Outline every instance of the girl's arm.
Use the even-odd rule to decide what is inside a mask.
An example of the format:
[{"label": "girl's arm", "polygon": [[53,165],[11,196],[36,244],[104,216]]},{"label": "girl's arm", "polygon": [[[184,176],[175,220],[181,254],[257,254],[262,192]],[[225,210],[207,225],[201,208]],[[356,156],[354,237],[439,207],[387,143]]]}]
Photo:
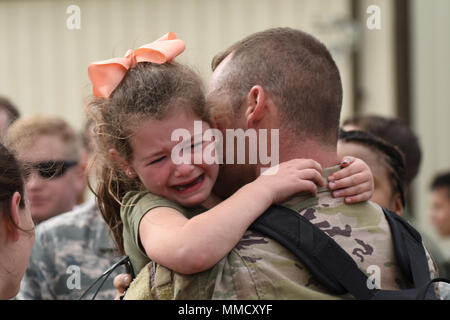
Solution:
[{"label": "girl's arm", "polygon": [[324,186],[324,181],[321,175],[322,168],[316,161],[304,159],[295,159],[279,164],[276,174],[265,174],[240,189],[230,197],[211,209],[190,219],[185,218],[181,213],[174,209],[163,207],[152,209],[143,217],[139,226],[139,233],[142,245],[150,259],[177,272],[187,274],[195,273],[206,270],[213,266],[229,252],[236,245],[252,222],[260,215],[273,203],[281,202],[297,192],[308,191],[315,195],[317,191],[317,185]]},{"label": "girl's arm", "polygon": [[[206,270],[213,266],[229,252],[238,242],[251,223],[273,203],[281,202],[297,192],[308,191],[316,196],[317,190],[317,185],[322,186],[324,182],[321,176],[321,165],[312,160],[300,159],[295,159],[279,165],[277,173],[272,175],[268,172],[252,182],[239,189],[236,193],[213,208],[191,219],[187,219],[177,210],[165,207],[156,208],[149,211],[142,219],[139,228],[141,242],[144,247],[149,258],[179,273],[191,274]],[[342,169],[329,177],[329,188],[333,190],[341,189],[333,192],[334,196],[347,197],[346,202],[359,202],[368,200],[373,195],[373,176],[368,166],[362,160],[348,156],[341,164]]]}]

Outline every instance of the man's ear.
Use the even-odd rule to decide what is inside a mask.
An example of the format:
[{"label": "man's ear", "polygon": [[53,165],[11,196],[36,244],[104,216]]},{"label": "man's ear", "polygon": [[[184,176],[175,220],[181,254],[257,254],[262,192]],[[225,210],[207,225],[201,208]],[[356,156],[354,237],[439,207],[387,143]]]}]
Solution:
[{"label": "man's ear", "polygon": [[10,201],[11,213],[12,220],[13,220],[15,225],[12,224],[11,221],[6,221],[6,228],[8,235],[14,242],[18,241],[19,237],[19,231],[16,226],[20,226],[20,216],[19,205],[21,200],[21,196],[19,192],[15,192],[12,197]]},{"label": "man's ear", "polygon": [[111,161],[116,164],[128,178],[133,179],[137,177],[137,175],[134,169],[124,160],[116,149],[113,148],[108,150]]},{"label": "man's ear", "polygon": [[262,119],[264,118],[266,110],[266,98],[267,100],[266,94],[263,88],[259,84],[252,87],[247,96],[246,102],[247,106],[245,110],[245,120],[246,118],[248,128],[255,128]]}]

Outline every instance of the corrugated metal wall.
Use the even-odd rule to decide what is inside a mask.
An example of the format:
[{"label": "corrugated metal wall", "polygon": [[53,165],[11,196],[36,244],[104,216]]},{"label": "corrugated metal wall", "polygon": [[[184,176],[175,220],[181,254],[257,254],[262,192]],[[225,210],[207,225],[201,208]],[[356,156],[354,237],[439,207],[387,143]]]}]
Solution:
[{"label": "corrugated metal wall", "polygon": [[368,17],[367,8],[372,5],[376,5],[380,10],[380,29],[375,29],[361,28],[359,41],[360,55],[360,63],[358,71],[360,81],[359,85],[361,97],[358,107],[359,112],[376,114],[389,117],[395,117],[397,108],[396,105],[396,98],[395,73],[395,53],[394,16],[394,5],[392,0],[357,0],[361,11],[357,13],[359,18],[363,23]]},{"label": "corrugated metal wall", "polygon": [[[93,61],[122,56],[127,50],[152,41],[169,31],[173,31],[187,43],[187,50],[179,57],[179,61],[193,65],[207,80],[211,58],[232,43],[251,33],[275,26],[287,26],[303,29],[317,35],[328,44],[337,48],[341,45],[326,34],[320,35],[324,16],[342,18],[350,13],[349,0],[279,0],[148,0],[69,1],[51,0],[12,1],[0,1],[0,95],[5,95],[18,105],[23,114],[36,112],[61,115],[75,126],[81,129],[83,117],[82,105],[90,93],[90,84],[87,77],[87,66]],[[347,93],[351,83],[351,61],[349,55],[339,55],[337,61],[342,71]],[[80,9],[80,29],[69,30],[66,25],[72,14],[65,12],[70,5],[77,5]],[[345,101],[347,114],[352,110],[351,94],[346,94]]]}]

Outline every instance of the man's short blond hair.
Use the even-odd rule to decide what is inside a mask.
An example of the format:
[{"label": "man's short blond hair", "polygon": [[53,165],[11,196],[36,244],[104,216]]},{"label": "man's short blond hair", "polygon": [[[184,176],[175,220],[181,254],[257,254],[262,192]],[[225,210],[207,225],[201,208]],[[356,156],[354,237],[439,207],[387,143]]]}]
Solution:
[{"label": "man's short blond hair", "polygon": [[33,144],[36,140],[42,136],[54,136],[59,138],[64,144],[66,148],[65,152],[67,157],[74,160],[79,160],[81,153],[81,142],[79,136],[69,123],[60,117],[39,115],[23,116],[15,121],[8,130],[6,142],[8,147],[16,151],[18,154]]}]

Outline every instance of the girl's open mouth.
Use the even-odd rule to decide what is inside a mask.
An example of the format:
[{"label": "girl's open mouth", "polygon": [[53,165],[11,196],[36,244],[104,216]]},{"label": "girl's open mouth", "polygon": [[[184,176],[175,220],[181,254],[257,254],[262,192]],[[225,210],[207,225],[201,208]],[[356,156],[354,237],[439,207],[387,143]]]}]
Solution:
[{"label": "girl's open mouth", "polygon": [[204,180],[204,174],[201,174],[201,175],[193,180],[186,183],[172,186],[176,191],[183,193],[191,192],[197,190],[202,184]]}]

